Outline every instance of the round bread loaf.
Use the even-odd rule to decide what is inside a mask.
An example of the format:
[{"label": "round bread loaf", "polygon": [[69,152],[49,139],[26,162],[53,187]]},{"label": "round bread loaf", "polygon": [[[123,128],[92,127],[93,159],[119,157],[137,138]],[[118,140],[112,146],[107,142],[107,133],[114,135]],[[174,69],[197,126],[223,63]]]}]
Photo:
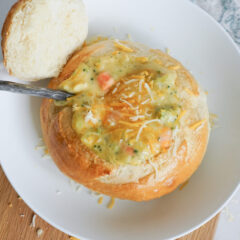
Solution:
[{"label": "round bread loaf", "polygon": [[77,94],[63,102],[56,102],[46,99],[42,102],[41,111],[41,120],[44,139],[50,154],[61,171],[69,177],[95,191],[114,197],[138,201],[154,199],[171,192],[187,180],[195,172],[202,160],[207,146],[209,134],[209,117],[205,94],[191,75],[180,63],[168,55],[159,50],[150,49],[140,44],[127,41],[105,40],[85,47],[74,55],[67,63],[59,76],[51,80],[49,87],[55,89],[60,89]]},{"label": "round bread loaf", "polygon": [[80,48],[87,35],[88,27],[88,22],[84,4],[81,0],[23,0],[19,0],[10,10],[4,24],[2,31],[2,49],[5,67],[11,75],[15,76],[22,80],[33,81],[46,78],[54,77],[58,75],[70,56],[76,49]]}]

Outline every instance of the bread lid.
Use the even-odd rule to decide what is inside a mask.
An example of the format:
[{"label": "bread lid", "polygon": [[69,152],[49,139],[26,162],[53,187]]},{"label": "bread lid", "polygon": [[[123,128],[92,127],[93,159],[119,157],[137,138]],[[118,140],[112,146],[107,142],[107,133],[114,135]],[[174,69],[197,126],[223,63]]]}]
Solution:
[{"label": "bread lid", "polygon": [[76,49],[80,48],[87,35],[88,29],[88,20],[84,4],[81,0],[19,0],[10,10],[4,24],[2,31],[2,49],[4,60],[4,64],[10,74],[24,80],[31,81],[57,76],[66,62],[68,58]]}]

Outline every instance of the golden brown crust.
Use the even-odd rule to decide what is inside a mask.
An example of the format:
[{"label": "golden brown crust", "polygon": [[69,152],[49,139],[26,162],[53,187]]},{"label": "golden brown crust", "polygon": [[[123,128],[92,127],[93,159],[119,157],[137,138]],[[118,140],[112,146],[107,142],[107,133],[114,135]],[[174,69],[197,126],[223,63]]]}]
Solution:
[{"label": "golden brown crust", "polygon": [[[53,159],[61,171],[76,181],[93,190],[115,197],[137,201],[144,201],[156,198],[171,192],[188,179],[193,174],[200,164],[205,152],[207,144],[209,131],[207,121],[198,132],[197,137],[197,143],[194,153],[187,159],[188,144],[184,140],[179,147],[176,155],[172,161],[178,162],[163,181],[155,182],[149,185],[150,179],[154,178],[154,172],[140,179],[138,183],[114,184],[110,184],[102,182],[96,178],[107,175],[111,173],[111,166],[97,157],[97,156],[83,145],[74,131],[71,126],[72,112],[70,108],[58,109],[54,106],[53,101],[44,99],[41,108],[41,121],[44,140]],[[64,80],[70,76],[80,62],[102,47],[93,45],[75,54],[66,65],[59,77],[54,79],[50,83],[48,87],[55,88]],[[185,68],[181,67],[187,74],[187,80],[192,84],[194,93],[198,94],[197,84]]]},{"label": "golden brown crust", "polygon": [[[20,9],[24,7],[24,6],[27,1],[32,1],[30,0],[19,0],[13,5],[9,11],[7,16],[3,25],[1,34],[2,38],[1,45],[2,49],[3,61],[6,68],[6,63],[7,59],[6,58],[6,54],[7,50],[6,45],[7,40],[10,33],[12,21],[13,18],[15,13]],[[11,69],[7,69],[9,72],[9,74],[13,74],[12,73]]]}]

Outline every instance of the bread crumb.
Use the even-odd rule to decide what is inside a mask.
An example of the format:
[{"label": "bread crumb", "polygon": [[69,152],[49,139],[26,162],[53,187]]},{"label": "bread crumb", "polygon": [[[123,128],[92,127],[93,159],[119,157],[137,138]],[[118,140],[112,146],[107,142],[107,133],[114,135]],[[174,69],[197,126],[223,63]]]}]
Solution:
[{"label": "bread crumb", "polygon": [[37,235],[37,237],[39,237],[43,234],[43,230],[40,228],[39,227],[36,231]]},{"label": "bread crumb", "polygon": [[115,198],[112,197],[109,203],[108,204],[107,208],[110,209],[112,209],[115,203]]},{"label": "bread crumb", "polygon": [[98,203],[98,204],[102,204],[103,200],[103,199],[102,195],[100,198],[99,196]]},{"label": "bread crumb", "polygon": [[10,202],[9,201],[8,205],[11,209],[13,206],[14,205]]},{"label": "bread crumb", "polygon": [[22,199],[19,195],[18,198],[17,196],[18,200],[22,200]]},{"label": "bread crumb", "polygon": [[25,217],[25,215],[24,214],[20,214],[20,217]]},{"label": "bread crumb", "polygon": [[32,218],[32,223],[31,221],[30,227],[35,228],[36,224],[35,226],[36,215],[34,214]]}]

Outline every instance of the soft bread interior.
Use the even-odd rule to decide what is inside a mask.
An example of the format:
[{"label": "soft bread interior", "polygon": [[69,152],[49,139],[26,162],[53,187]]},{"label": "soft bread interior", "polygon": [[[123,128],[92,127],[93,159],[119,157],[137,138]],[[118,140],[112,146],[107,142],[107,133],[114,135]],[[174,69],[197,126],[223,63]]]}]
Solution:
[{"label": "soft bread interior", "polygon": [[18,78],[31,81],[57,76],[66,62],[68,58],[75,50],[81,46],[87,35],[88,27],[88,21],[84,3],[80,0],[28,0],[18,2],[14,7],[6,20],[3,33],[3,52],[5,65],[9,72]]}]

